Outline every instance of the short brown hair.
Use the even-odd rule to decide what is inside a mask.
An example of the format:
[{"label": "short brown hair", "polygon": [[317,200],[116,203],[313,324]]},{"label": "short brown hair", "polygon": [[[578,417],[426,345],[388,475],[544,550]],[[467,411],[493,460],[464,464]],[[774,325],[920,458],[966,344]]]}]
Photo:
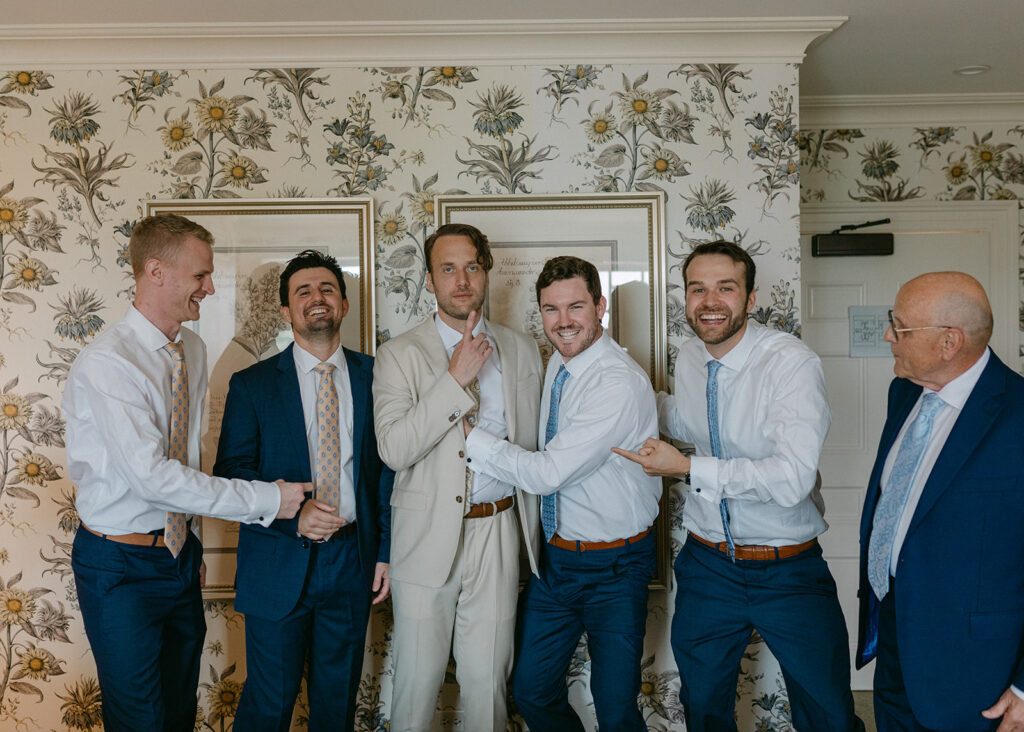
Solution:
[{"label": "short brown hair", "polygon": [[583,279],[595,305],[599,302],[602,296],[601,285],[598,271],[592,263],[574,256],[565,255],[548,259],[545,263],[541,272],[538,276],[535,286],[537,300],[539,305],[541,291],[555,282],[579,277]]},{"label": "short brown hair", "polygon": [[465,236],[470,239],[477,252],[477,261],[486,273],[493,268],[493,257],[491,253],[488,238],[474,226],[461,223],[450,223],[443,225],[427,238],[424,244],[424,254],[427,271],[432,274],[431,253],[437,239],[444,236]]},{"label": "short brown hair", "polygon": [[692,260],[699,256],[720,254],[727,256],[735,262],[743,264],[745,268],[745,284],[747,297],[754,291],[756,268],[752,258],[747,251],[737,244],[723,240],[697,244],[685,260],[682,268],[683,272],[684,286],[687,282],[686,277],[687,270]]},{"label": "short brown hair", "polygon": [[193,237],[213,246],[215,238],[206,228],[182,216],[170,213],[152,215],[142,219],[133,228],[129,243],[129,259],[134,274],[137,278],[143,271],[146,261],[153,258],[165,261],[173,261],[186,238]]}]

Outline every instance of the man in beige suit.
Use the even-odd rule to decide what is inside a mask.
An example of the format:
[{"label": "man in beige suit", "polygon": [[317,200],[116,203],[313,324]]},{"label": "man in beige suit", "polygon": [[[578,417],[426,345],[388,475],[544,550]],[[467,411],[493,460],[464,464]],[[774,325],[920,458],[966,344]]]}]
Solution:
[{"label": "man in beige suit", "polygon": [[536,448],[542,369],[536,344],[530,337],[480,318],[493,261],[486,237],[469,224],[446,224],[425,241],[428,289],[437,296],[437,316],[380,347],[374,369],[374,409],[380,456],[397,473],[392,498],[391,578],[395,621],[391,731],[429,731],[451,648],[454,654],[467,730],[504,730],[506,723],[506,682],[511,671],[519,573],[520,536],[524,537],[531,569],[536,573],[539,538],[537,498],[504,481],[473,472],[465,453],[464,419],[527,449]]}]

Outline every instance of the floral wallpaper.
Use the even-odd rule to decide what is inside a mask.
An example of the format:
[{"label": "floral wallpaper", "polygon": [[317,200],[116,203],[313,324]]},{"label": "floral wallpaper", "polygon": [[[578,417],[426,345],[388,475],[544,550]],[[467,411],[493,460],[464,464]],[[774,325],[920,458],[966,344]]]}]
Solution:
[{"label": "floral wallpaper", "polygon": [[[937,126],[909,128],[805,129],[797,134],[802,175],[801,200],[810,202],[935,200],[939,201],[1012,200],[1024,199],[1024,124],[1004,125]],[[1021,334],[1020,363],[1017,368],[1024,373],[1024,227],[1022,223],[1021,235],[1020,304],[1018,315]]]},{"label": "floral wallpaper", "polygon": [[[527,193],[662,190],[667,199],[669,362],[688,332],[683,314],[681,262],[695,242],[716,238],[735,240],[758,258],[760,290],[756,320],[799,334],[798,191],[800,156],[822,195],[920,195],[937,184],[905,169],[930,165],[937,180],[955,168],[956,190],[991,196],[1017,183],[1019,131],[984,133],[922,131],[920,150],[908,141],[871,140],[849,130],[797,135],[797,67],[789,64],[691,64],[673,65],[468,66],[196,69],[126,69],[118,71],[0,70],[0,728],[97,730],[102,702],[71,576],[69,552],[78,521],[63,451],[65,427],[59,404],[69,367],[83,346],[124,313],[133,293],[126,244],[144,198],[298,197],[368,195],[375,199],[378,338],[392,337],[414,326],[433,311],[433,297],[425,291],[422,243],[433,227],[433,197],[438,193]],[[244,680],[243,618],[225,601],[210,601],[197,729],[230,730]],[[684,729],[668,638],[672,590],[651,593],[641,704],[651,730]],[[737,694],[741,729],[789,730],[787,698],[776,663],[756,638],[744,660]],[[387,730],[390,711],[390,609],[375,609],[359,698],[357,730]],[[579,646],[569,677],[573,702],[594,728],[585,643]],[[446,683],[440,702],[440,728],[462,728],[455,716],[456,690]],[[860,157],[873,161],[837,187],[828,172]],[[680,546],[682,494],[672,495],[673,550]],[[260,322],[240,335],[258,350],[270,324]],[[274,290],[273,280],[248,282],[248,300]],[[299,701],[293,727],[305,727],[305,702]]]}]

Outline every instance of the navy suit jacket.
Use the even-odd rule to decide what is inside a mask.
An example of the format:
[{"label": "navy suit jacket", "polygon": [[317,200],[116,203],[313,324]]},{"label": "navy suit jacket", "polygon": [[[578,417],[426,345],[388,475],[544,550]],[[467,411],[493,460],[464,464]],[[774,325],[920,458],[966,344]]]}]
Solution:
[{"label": "navy suit jacket", "polygon": [[[292,346],[284,351],[231,376],[213,474],[232,478],[310,482],[312,476],[304,417]],[[305,583],[313,542],[297,534],[297,518],[275,520],[268,528],[255,524],[240,525],[235,608],[240,612],[272,620],[283,618],[298,603]],[[371,395],[373,358],[344,349],[353,402],[353,462],[359,555],[368,589],[372,584],[376,562],[389,562],[390,540],[390,497],[395,474],[378,459]]]},{"label": "navy suit jacket", "polygon": [[[964,406],[926,482],[899,556],[894,590],[898,651],[909,702],[917,720],[929,728],[976,728],[982,710],[992,705],[1011,684],[1024,689],[1024,406],[1024,378],[1009,369],[993,354]],[[878,601],[867,580],[867,549],[884,461],[923,388],[899,377],[890,384],[887,416],[866,496],[860,531],[860,624],[857,664],[861,668],[877,654],[894,653],[895,649],[877,647]]]}]

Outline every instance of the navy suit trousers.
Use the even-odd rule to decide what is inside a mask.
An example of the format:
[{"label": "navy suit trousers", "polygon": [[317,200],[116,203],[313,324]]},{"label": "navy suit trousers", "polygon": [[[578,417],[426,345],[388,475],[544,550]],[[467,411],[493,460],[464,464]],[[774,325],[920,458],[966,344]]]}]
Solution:
[{"label": "navy suit trousers", "polygon": [[523,599],[518,628],[518,656],[513,674],[513,698],[531,732],[583,732],[582,724],[568,702],[566,675],[582,634],[586,632],[591,663],[591,688],[599,729],[623,732],[647,729],[637,705],[647,612],[648,584],[655,570],[654,533],[637,542],[620,548],[589,551],[571,551],[546,544],[543,549],[540,577],[531,576]]},{"label": "navy suit trousers", "polygon": [[740,661],[755,628],[760,634],[782,668],[795,729],[809,732],[850,732],[863,729],[863,724],[855,717],[850,684],[848,635],[833,579],[818,545],[788,559],[731,561],[728,556],[693,539],[687,539],[675,563],[677,590],[672,628],[672,645],[681,680],[680,700],[684,706],[687,732],[736,732],[734,709]]},{"label": "navy suit trousers", "polygon": [[73,543],[72,566],[84,624],[95,661],[102,694],[104,732],[138,731],[191,732],[195,722],[200,661],[206,629],[198,576],[203,547],[191,532],[177,559],[164,547],[136,546],[106,540],[80,527]]},{"label": "navy suit trousers", "polygon": [[284,618],[268,620],[251,611],[245,615],[247,677],[235,721],[235,729],[241,732],[285,732],[289,729],[307,655],[309,660],[308,696],[310,732],[353,730],[356,698],[362,667],[371,598],[361,567],[356,532],[320,544],[313,544],[308,573],[298,604]]}]

